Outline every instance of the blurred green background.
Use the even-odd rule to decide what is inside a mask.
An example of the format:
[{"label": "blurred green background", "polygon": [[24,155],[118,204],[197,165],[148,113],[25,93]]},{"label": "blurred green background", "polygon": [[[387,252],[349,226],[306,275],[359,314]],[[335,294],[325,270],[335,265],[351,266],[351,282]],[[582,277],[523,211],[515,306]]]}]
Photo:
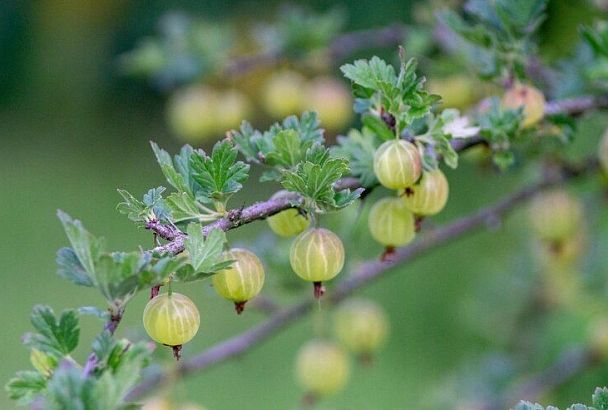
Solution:
[{"label": "blurred green background", "polygon": [[[125,1],[121,0],[37,1],[4,0],[0,5],[0,230],[3,234],[0,258],[2,288],[0,323],[0,379],[4,382],[17,370],[30,367],[26,349],[20,343],[21,335],[30,330],[29,314],[34,303],[50,304],[54,309],[103,304],[102,299],[92,291],[69,284],[55,275],[54,252],[67,243],[54,212],[59,208],[82,220],[91,232],[106,237],[113,250],[151,246],[150,233],[136,228],[116,210],[118,186],[138,195],[164,182],[147,143],[151,138],[173,153],[180,145],[167,131],[164,119],[164,98],[143,82],[119,76],[116,67],[116,56],[133,47],[139,37],[153,33],[159,17],[168,10],[180,9],[212,19],[247,18],[271,11],[279,1]],[[350,385],[342,392],[319,404],[320,409],[442,409],[442,397],[466,401],[465,389],[452,387],[468,381],[466,368],[479,368],[498,379],[522,365],[510,359],[506,341],[518,333],[510,322],[524,303],[536,272],[521,211],[496,231],[481,232],[442,248],[402,268],[362,292],[385,306],[392,324],[391,340],[372,366],[356,365]],[[311,334],[312,319],[304,320],[244,356],[177,384],[171,395],[177,400],[199,402],[210,409],[298,408],[301,392],[292,379],[293,355]],[[502,174],[480,170],[476,164],[464,162],[457,172],[448,172],[452,195],[446,211],[430,223],[445,221],[479,208],[529,179],[525,170]],[[206,282],[181,289],[198,304],[202,315],[200,335],[184,350],[185,358],[264,319],[262,312],[250,311],[238,318],[228,303],[217,298]],[[362,0],[342,3],[348,15],[347,29],[365,28],[399,21],[410,22],[414,2]],[[564,54],[565,40],[575,37],[577,24],[592,19],[592,12],[578,3],[565,0],[551,2],[551,24],[543,29],[547,46]],[[524,367],[528,372],[549,362],[561,349],[583,341],[581,316],[557,311],[547,317],[543,330],[555,335],[555,342]],[[587,400],[596,385],[606,385],[608,369],[600,367],[569,383],[547,401],[560,405]],[[140,317],[148,295],[141,294],[129,306],[118,334],[141,337]],[[607,121],[599,115],[587,120],[579,132],[579,152],[594,147]],[[351,233],[361,246],[349,248],[349,259],[354,262],[380,252],[365,233],[365,221]],[[84,317],[78,359],[85,359],[92,339],[102,326],[96,319]],[[265,291],[287,302],[310,290],[281,291],[278,277],[291,275],[290,271],[275,271]],[[276,187],[253,183],[231,203],[235,206],[267,197]],[[593,248],[594,261],[587,265],[589,283],[597,283],[608,249],[600,243]],[[263,222],[229,234],[230,241],[247,241],[267,229]],[[336,4],[328,1],[306,1],[311,8],[322,11]],[[600,195],[586,185],[582,186],[583,198],[594,202]],[[14,404],[0,394],[0,409],[13,408]],[[606,213],[593,207],[592,217],[606,221]],[[159,354],[170,367],[167,351]]]}]

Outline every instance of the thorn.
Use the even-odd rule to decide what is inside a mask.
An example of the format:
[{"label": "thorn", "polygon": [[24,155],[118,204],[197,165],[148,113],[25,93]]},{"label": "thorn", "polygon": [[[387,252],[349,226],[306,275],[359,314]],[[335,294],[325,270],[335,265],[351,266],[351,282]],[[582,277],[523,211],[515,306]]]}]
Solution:
[{"label": "thorn", "polygon": [[244,301],[240,302],[235,302],[234,304],[236,313],[239,315],[243,312],[245,308],[245,303],[246,305],[247,301]]},{"label": "thorn", "polygon": [[324,285],[323,285],[321,281],[315,281],[317,282],[313,282],[313,292],[314,296],[316,299],[320,299],[321,296],[323,296],[326,290]]}]

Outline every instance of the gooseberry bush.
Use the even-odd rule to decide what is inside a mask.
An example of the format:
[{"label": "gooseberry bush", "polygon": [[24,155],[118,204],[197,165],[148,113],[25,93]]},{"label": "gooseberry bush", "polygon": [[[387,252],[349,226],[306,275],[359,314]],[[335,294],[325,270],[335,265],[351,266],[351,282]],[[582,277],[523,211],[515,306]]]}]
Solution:
[{"label": "gooseberry bush", "polygon": [[[555,304],[574,303],[582,297],[571,268],[585,255],[585,206],[564,182],[608,170],[608,133],[603,138],[595,156],[576,161],[563,153],[576,142],[575,132],[581,113],[607,108],[605,68],[608,55],[607,25],[583,28],[580,46],[590,52],[550,66],[539,63],[537,31],[546,16],[547,0],[499,0],[488,2],[470,0],[462,10],[440,10],[436,24],[450,39],[444,50],[419,50],[431,57],[447,50],[448,57],[477,72],[478,78],[427,79],[408,47],[403,27],[360,33],[341,33],[340,13],[316,14],[297,9],[282,13],[276,23],[254,31],[260,44],[258,54],[234,59],[230,51],[236,40],[230,27],[173,14],[163,21],[160,36],[147,39],[120,59],[123,71],[144,76],[167,95],[167,121],[174,134],[191,144],[172,154],[152,141],[151,148],[167,186],[154,187],[142,195],[121,189],[118,210],[138,227],[151,231],[155,246],[148,250],[110,252],[104,241],[64,211],[57,213],[70,245],[57,251],[58,275],[72,284],[96,289],[106,301],[105,306],[75,308],[56,313],[48,306],[35,306],[31,318],[33,332],[23,337],[34,368],[19,372],[6,386],[11,398],[24,405],[53,409],[125,409],[140,406],[155,387],[240,354],[318,306],[322,312],[344,301],[332,314],[333,332],[318,331],[295,355],[295,378],[310,404],[346,388],[350,374],[357,371],[349,356],[371,364],[389,338],[392,324],[378,301],[348,297],[395,266],[482,226],[493,225],[519,204],[530,199],[529,227],[543,272],[543,298]],[[173,372],[149,374],[153,348],[166,346],[179,361],[185,344],[212,331],[205,326],[205,309],[172,288],[179,283],[195,291],[206,282],[247,321],[247,309],[271,304],[267,321],[199,355],[186,354]],[[468,158],[507,174],[521,168],[540,177],[538,182],[442,227],[426,221],[449,206],[450,183],[466,150],[475,154]],[[351,87],[326,73],[310,78],[293,68],[272,72],[255,96],[275,122],[263,128],[245,119],[254,111],[250,98],[240,89],[217,90],[211,84],[214,77],[231,76],[286,60],[301,70],[323,71],[359,48],[390,45],[394,61],[374,56],[340,65],[340,72]],[[376,258],[354,267],[346,245],[351,238],[326,226],[326,214],[346,215],[354,212],[367,220],[369,237],[381,247]],[[537,381],[488,397],[476,397],[469,408],[545,409],[541,405],[516,401],[536,397],[563,381],[561,373],[541,385]],[[276,306],[263,287],[266,279],[286,275],[277,254],[284,251],[293,279],[311,283],[301,302],[289,307]],[[272,249],[269,255],[255,254],[253,246],[229,243],[225,232],[262,219],[288,248]],[[131,340],[114,337],[131,299],[142,290],[151,294],[141,320],[149,339]],[[568,360],[569,371],[547,369],[572,375],[608,356],[608,335],[597,325],[579,361]],[[103,331],[93,340],[86,363],[79,363],[71,356],[79,344],[79,322],[83,316],[95,316],[104,322]],[[231,198],[241,190],[263,183],[274,184],[277,192],[267,200],[243,206]],[[570,409],[608,409],[608,390],[599,388],[593,394],[593,408],[575,404]],[[568,81],[576,64],[577,90],[559,88]],[[197,147],[204,139],[226,133],[207,150]],[[443,409],[460,406],[455,395]],[[548,72],[555,81],[549,86],[544,77]],[[260,181],[249,178],[253,168]],[[392,47],[403,40],[407,47]]]}]

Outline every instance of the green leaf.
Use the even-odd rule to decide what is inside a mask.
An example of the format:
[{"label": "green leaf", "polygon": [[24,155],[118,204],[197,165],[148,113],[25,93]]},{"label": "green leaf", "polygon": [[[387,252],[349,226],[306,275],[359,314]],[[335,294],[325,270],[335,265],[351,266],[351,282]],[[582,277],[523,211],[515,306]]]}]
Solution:
[{"label": "green leaf", "polygon": [[339,136],[337,139],[339,146],[333,148],[332,153],[339,156],[346,158],[349,162],[350,171],[353,176],[358,178],[362,186],[368,188],[377,184],[378,182],[373,169],[373,157],[378,144],[373,134],[365,130],[362,132],[355,130],[351,130],[347,137]]},{"label": "green leaf", "polygon": [[87,397],[90,397],[91,391],[94,381],[93,379],[86,379],[82,374],[82,372],[72,361],[64,360],[59,366],[47,384],[47,392],[44,405],[45,409],[80,410],[97,407],[87,407]]},{"label": "green leaf", "polygon": [[359,86],[369,89],[374,89],[391,91],[397,85],[397,78],[394,67],[374,55],[370,60],[357,60],[352,64],[346,64],[340,67],[341,70],[345,77],[349,79]]},{"label": "green leaf", "polygon": [[[283,179],[281,183],[287,190],[299,193],[317,208],[330,210],[345,206],[349,203],[344,202],[336,203],[336,194],[333,188],[333,184],[349,171],[348,165],[348,161],[343,158],[330,157],[328,149],[316,146],[308,150],[306,161],[299,163],[294,170],[288,170],[283,172]],[[339,199],[352,201],[356,198],[345,193],[337,198]]]},{"label": "green leaf", "polygon": [[72,219],[69,215],[61,211],[58,211],[58,216],[62,223],[73,250],[83,268],[87,273],[92,282],[95,283],[95,263],[103,251],[104,247],[104,241],[100,238],[96,238],[86,230],[80,221]]},{"label": "green leaf", "polygon": [[226,139],[215,144],[211,156],[203,155],[199,153],[195,153],[191,158],[191,166],[194,171],[194,179],[200,184],[202,193],[207,197],[222,201],[225,200],[227,195],[232,194],[238,191],[242,188],[242,184],[248,177],[249,165],[240,161],[236,161],[238,150]]},{"label": "green leaf", "polygon": [[315,112],[304,112],[300,118],[296,116],[289,116],[280,123],[273,124],[268,131],[262,132],[256,130],[247,122],[243,123],[240,130],[233,132],[232,138],[248,161],[258,163],[263,163],[274,168],[262,174],[261,181],[280,181],[280,171],[294,167],[305,155],[307,151],[314,145],[324,143],[323,130],[319,128],[319,121]]},{"label": "green leaf", "polygon": [[41,393],[45,390],[47,382],[43,375],[36,371],[19,371],[15,377],[9,380],[5,387],[11,400],[16,400],[19,405],[28,405]]},{"label": "green leaf", "polygon": [[389,128],[387,124],[380,118],[378,116],[374,115],[367,114],[362,116],[362,121],[365,127],[366,127],[381,139],[387,141],[395,138],[395,132]]},{"label": "green leaf", "polygon": [[97,307],[93,306],[84,306],[78,308],[77,311],[79,315],[83,315],[92,316],[97,318],[103,321],[107,321],[110,317],[110,316],[109,312],[105,309],[101,309]]},{"label": "green leaf", "polygon": [[287,168],[291,167],[297,164],[305,153],[305,150],[302,150],[301,141],[298,134],[295,130],[289,129],[287,130],[282,130],[273,138],[274,150],[266,156],[267,163],[274,166],[277,165]]},{"label": "green leaf", "polygon": [[57,357],[61,357],[69,354],[77,347],[79,339],[79,326],[77,313],[73,310],[67,310],[63,311],[58,319],[50,307],[42,305],[38,305],[34,307],[31,317],[31,322],[36,332],[26,335],[25,342],[28,346],[35,348],[43,352],[51,354]]},{"label": "green leaf", "polygon": [[537,403],[533,403],[526,401],[521,401],[512,409],[515,410],[545,410],[545,408],[541,405]]},{"label": "green leaf", "polygon": [[178,193],[174,192],[168,196],[165,200],[167,207],[171,210],[172,220],[175,223],[194,220],[200,221],[204,220],[205,216],[201,211],[196,201],[189,193],[185,192]]},{"label": "green leaf", "polygon": [[58,275],[78,285],[90,287],[94,287],[94,282],[84,268],[73,249],[65,247],[67,248],[61,248],[57,253],[56,262],[58,266]]},{"label": "green leaf", "polygon": [[603,388],[597,387],[593,393],[592,400],[593,406],[597,408],[597,410],[608,410],[608,388],[604,387]]},{"label": "green leaf", "polygon": [[[150,142],[152,148],[163,173],[168,183],[177,190],[181,192],[191,192],[183,173],[178,172],[175,167],[169,153],[160,148],[155,142]],[[187,153],[192,151],[191,147],[181,149],[183,154],[187,155]]]},{"label": "green leaf", "polygon": [[199,224],[189,224],[187,228],[188,235],[185,241],[185,247],[188,252],[189,260],[193,268],[194,272],[211,273],[217,271],[216,266],[221,261],[224,244],[226,243],[226,236],[223,230],[218,229],[214,229],[205,237]]}]

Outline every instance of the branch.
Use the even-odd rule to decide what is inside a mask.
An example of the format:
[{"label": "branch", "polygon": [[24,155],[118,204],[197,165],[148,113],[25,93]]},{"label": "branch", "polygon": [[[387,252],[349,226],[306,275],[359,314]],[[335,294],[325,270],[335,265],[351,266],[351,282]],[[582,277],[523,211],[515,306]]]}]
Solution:
[{"label": "branch", "polygon": [[[357,290],[367,285],[374,280],[383,276],[394,267],[409,261],[439,246],[461,237],[487,224],[494,224],[521,203],[529,199],[541,190],[558,184],[568,179],[594,171],[597,167],[597,161],[589,161],[576,172],[567,172],[559,174],[552,173],[539,182],[506,197],[495,204],[470,215],[459,219],[443,227],[428,232],[418,241],[395,252],[394,256],[389,261],[366,261],[354,273],[339,284],[325,300],[330,304],[337,304]],[[205,369],[243,353],[253,348],[308,313],[316,302],[308,297],[298,303],[275,313],[262,323],[238,335],[219,343],[196,356],[180,364],[171,376],[167,373],[162,373],[145,380],[128,395],[130,399],[140,397],[174,376],[183,377]]]},{"label": "branch", "polygon": [[[124,308],[119,308],[114,312],[110,312],[110,317],[105,324],[103,330],[108,332],[112,335],[114,334],[123,317]],[[83,377],[89,377],[97,365],[98,359],[95,353],[91,353],[88,358],[86,363],[83,369]]]},{"label": "branch", "polygon": [[[336,37],[327,48],[327,57],[333,61],[339,61],[359,50],[380,47],[394,46],[398,45],[403,41],[407,27],[401,24],[394,24],[386,27],[356,31],[345,33]],[[241,75],[258,68],[268,67],[276,64],[286,55],[284,50],[277,51],[269,51],[237,58],[232,61],[225,70],[225,75],[232,76]]]},{"label": "branch", "polygon": [[[203,231],[206,236],[212,229],[219,229],[227,231],[252,222],[266,218],[289,208],[297,207],[303,199],[294,193],[278,198],[256,203],[248,207],[229,211],[227,216],[203,227]],[[547,115],[561,114],[576,115],[591,110],[603,108],[608,108],[608,95],[598,97],[590,96],[584,96],[576,98],[552,101],[546,104],[545,111]],[[146,228],[154,231],[161,237],[172,240],[168,243],[154,248],[152,252],[159,255],[183,253],[184,247],[185,234],[173,227],[168,227],[157,222],[148,224]],[[456,152],[460,152],[479,144],[487,143],[483,138],[478,136],[466,139],[457,139],[450,141]],[[335,186],[336,190],[349,189],[356,189],[362,187],[356,178],[348,177],[337,182]]]}]

